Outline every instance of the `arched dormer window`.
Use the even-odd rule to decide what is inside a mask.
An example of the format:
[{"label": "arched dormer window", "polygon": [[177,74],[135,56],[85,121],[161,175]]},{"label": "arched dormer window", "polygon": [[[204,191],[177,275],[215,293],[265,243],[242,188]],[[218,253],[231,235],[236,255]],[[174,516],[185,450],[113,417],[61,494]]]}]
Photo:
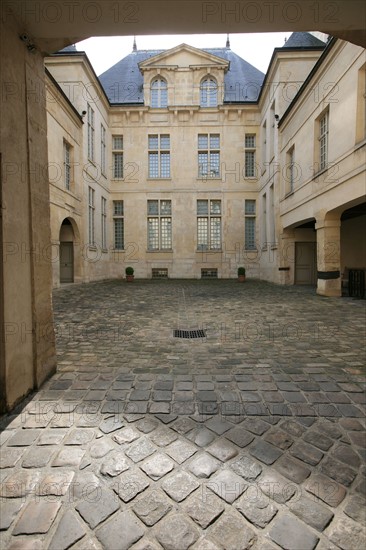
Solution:
[{"label": "arched dormer window", "polygon": [[218,89],[216,80],[208,77],[202,80],[200,88],[200,107],[216,107],[218,103]]},{"label": "arched dormer window", "polygon": [[166,81],[161,78],[157,78],[152,81],[151,86],[151,108],[167,108],[167,85]]}]

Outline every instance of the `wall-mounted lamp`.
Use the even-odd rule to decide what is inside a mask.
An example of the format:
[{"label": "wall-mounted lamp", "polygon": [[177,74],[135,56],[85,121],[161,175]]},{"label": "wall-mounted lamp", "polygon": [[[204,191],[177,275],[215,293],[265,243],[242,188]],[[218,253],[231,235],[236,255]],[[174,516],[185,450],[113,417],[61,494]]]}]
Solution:
[{"label": "wall-mounted lamp", "polygon": [[278,114],[275,114],[274,117],[276,121],[278,121],[280,117]]},{"label": "wall-mounted lamp", "polygon": [[32,40],[31,39],[28,34],[24,33],[23,33],[19,36],[26,46],[27,50],[31,53],[35,53],[36,49],[36,47]]}]

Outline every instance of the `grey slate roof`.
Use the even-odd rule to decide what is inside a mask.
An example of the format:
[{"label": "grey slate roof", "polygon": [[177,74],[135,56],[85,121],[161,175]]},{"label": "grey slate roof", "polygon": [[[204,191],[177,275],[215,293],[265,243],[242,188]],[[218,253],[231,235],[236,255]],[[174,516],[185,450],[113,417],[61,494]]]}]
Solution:
[{"label": "grey slate roof", "polygon": [[326,44],[313,35],[307,32],[294,32],[285,43],[282,48],[308,48],[321,47],[325,48]]},{"label": "grey slate roof", "polygon": [[[138,50],[130,54],[99,76],[99,80],[112,104],[143,104],[143,77],[137,64],[168,50]],[[237,55],[228,48],[201,49],[201,50],[226,60],[230,62],[230,66],[224,77],[225,94],[224,99],[224,103],[239,103],[252,102],[257,100],[264,77],[263,73]]]}]

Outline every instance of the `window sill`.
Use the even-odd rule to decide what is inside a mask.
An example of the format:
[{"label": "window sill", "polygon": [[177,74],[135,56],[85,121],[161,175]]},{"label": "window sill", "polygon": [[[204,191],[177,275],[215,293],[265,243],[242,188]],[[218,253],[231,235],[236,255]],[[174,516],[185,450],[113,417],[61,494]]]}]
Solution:
[{"label": "window sill", "polygon": [[102,248],[101,252],[104,254],[107,254],[108,253],[108,249],[106,248]]},{"label": "window sill", "polygon": [[94,244],[88,244],[88,249],[93,251],[97,251],[98,249],[98,247]]},{"label": "window sill", "polygon": [[294,191],[289,191],[291,192],[286,193],[284,197],[286,199],[292,196],[293,194],[294,196]]},{"label": "window sill", "polygon": [[151,250],[147,249],[146,252],[147,253],[167,253],[171,254],[173,253],[173,249],[163,249]]},{"label": "window sill", "polygon": [[218,249],[196,249],[196,253],[221,253],[223,252],[222,248]]},{"label": "window sill", "polygon": [[317,172],[313,174],[313,178],[311,178],[315,181],[318,177],[322,175],[326,172],[328,171],[329,164],[328,166],[327,164],[327,166],[321,169]]},{"label": "window sill", "polygon": [[258,177],[254,176],[244,176],[244,179],[247,180],[254,181],[258,181]]},{"label": "window sill", "polygon": [[356,143],[355,146],[354,150],[356,151],[360,149],[366,145],[366,138],[364,138],[364,139]]},{"label": "window sill", "polygon": [[172,181],[172,178],[170,177],[165,178],[161,177],[151,178],[153,177],[149,177],[148,176],[147,181]]},{"label": "window sill", "polygon": [[211,180],[222,181],[222,177],[220,176],[198,176],[197,179],[197,181],[204,181]]},{"label": "window sill", "polygon": [[120,248],[111,248],[111,252],[115,253],[118,252],[118,253],[120,252],[122,253],[123,251],[123,254],[126,250],[123,248],[124,249]]}]

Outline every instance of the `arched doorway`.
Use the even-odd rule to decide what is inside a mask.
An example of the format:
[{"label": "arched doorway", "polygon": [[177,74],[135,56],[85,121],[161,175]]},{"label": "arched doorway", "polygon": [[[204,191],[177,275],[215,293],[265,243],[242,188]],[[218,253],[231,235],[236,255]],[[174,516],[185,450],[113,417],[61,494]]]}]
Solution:
[{"label": "arched doorway", "polygon": [[60,243],[59,256],[60,268],[59,272],[60,276],[60,283],[74,283],[74,248],[75,234],[70,218],[65,218],[62,223],[60,230],[60,237],[59,239]]}]

